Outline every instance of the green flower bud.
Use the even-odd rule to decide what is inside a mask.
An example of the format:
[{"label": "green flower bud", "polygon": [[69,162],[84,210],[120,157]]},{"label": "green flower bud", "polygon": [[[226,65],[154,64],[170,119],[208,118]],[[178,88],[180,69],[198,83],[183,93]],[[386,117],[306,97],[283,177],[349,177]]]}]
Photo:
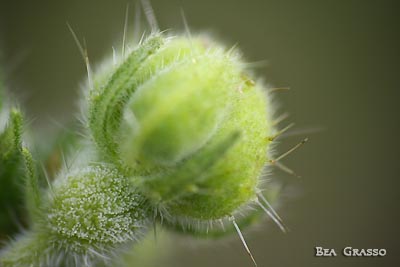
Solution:
[{"label": "green flower bud", "polygon": [[117,65],[109,68],[106,75],[95,76],[95,87],[90,89],[88,119],[93,139],[105,157],[117,164],[130,176],[138,188],[161,213],[165,220],[182,224],[200,223],[227,218],[256,198],[263,170],[269,159],[269,145],[271,141],[266,137],[274,135],[271,117],[271,106],[267,95],[262,85],[253,81],[239,54],[228,50],[204,36],[190,38],[180,37],[165,37],[159,34],[152,34]]}]

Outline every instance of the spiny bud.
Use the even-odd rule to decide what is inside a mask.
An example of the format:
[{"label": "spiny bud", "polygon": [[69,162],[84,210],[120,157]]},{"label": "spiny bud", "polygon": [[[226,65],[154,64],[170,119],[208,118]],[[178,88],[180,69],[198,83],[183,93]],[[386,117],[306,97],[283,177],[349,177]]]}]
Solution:
[{"label": "spiny bud", "polygon": [[116,170],[107,165],[96,164],[82,169],[81,168],[61,174],[56,180],[43,201],[42,211],[31,230],[7,250],[0,261],[5,266],[95,266],[101,262],[107,262],[123,248],[129,245],[142,236],[146,225],[146,205],[142,197],[133,190],[129,181]]},{"label": "spiny bud", "polygon": [[235,50],[227,50],[219,44],[204,36],[192,37],[166,37],[160,34],[152,34],[117,65],[111,67],[107,74],[95,77],[95,86],[90,90],[88,120],[93,138],[102,153],[128,173],[139,189],[161,213],[164,219],[182,224],[200,223],[227,218],[256,198],[262,171],[268,161],[269,145],[271,141],[267,137],[273,135],[274,131],[271,121],[271,108],[266,92],[262,85],[253,81],[240,56]]}]

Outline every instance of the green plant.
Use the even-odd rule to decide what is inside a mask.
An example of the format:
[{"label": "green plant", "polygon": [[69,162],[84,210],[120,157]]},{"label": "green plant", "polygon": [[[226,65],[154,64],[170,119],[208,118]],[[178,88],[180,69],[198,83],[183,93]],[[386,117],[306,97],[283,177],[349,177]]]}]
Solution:
[{"label": "green plant", "polygon": [[[83,147],[71,164],[61,167],[54,179],[47,179],[43,173],[37,171],[37,165],[28,149],[22,145],[22,116],[16,109],[10,109],[8,124],[1,129],[0,144],[1,169],[0,178],[4,188],[15,196],[24,195],[27,209],[20,212],[29,219],[29,229],[4,249],[0,258],[0,263],[5,266],[94,266],[112,263],[117,255],[140,239],[148,226],[157,222],[167,227],[190,235],[218,237],[237,230],[247,251],[251,255],[239,228],[259,220],[261,212],[249,209],[255,203],[264,211],[285,231],[282,222],[263,195],[261,180],[265,166],[276,162],[271,155],[271,144],[280,132],[275,129],[274,113],[268,93],[261,82],[255,81],[237,49],[227,49],[207,36],[169,36],[153,28],[151,34],[140,40],[130,52],[124,42],[121,55],[114,55],[114,60],[107,60],[102,69],[92,73],[86,51],[78,43],[87,65],[88,81],[82,102],[84,107],[84,125],[90,138],[80,141],[76,135],[66,139],[66,147],[78,144]],[[8,219],[1,228],[7,234],[11,233],[9,226],[13,224]],[[277,192],[270,187],[268,199],[273,199]],[[17,204],[4,199],[1,203]],[[209,229],[216,222],[221,226]],[[156,25],[150,13],[151,25]],[[1,218],[11,218],[4,213]],[[20,183],[25,185],[21,192]]]}]

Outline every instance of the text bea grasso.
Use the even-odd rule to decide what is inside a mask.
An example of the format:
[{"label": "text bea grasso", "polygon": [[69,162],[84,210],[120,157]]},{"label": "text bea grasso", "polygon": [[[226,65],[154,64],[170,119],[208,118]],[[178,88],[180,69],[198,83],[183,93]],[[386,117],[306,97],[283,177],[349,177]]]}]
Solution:
[{"label": "text bea grasso", "polygon": [[[345,247],[342,251],[342,255],[346,257],[382,257],[386,255],[386,249],[369,248],[365,249],[361,249],[350,247]],[[333,257],[337,256],[335,249],[331,248],[315,247],[315,256],[320,257]]]}]

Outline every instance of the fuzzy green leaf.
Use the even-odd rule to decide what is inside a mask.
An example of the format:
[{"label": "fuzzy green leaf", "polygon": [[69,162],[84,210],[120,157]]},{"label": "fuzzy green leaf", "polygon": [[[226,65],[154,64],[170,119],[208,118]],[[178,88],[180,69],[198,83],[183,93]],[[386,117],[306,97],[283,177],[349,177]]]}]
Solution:
[{"label": "fuzzy green leaf", "polygon": [[0,214],[0,236],[10,235],[18,231],[17,224],[21,224],[21,220],[24,218],[23,199],[23,190],[21,186],[24,182],[24,168],[23,164],[21,143],[22,127],[22,114],[17,110],[14,109],[10,111],[9,119],[3,132],[0,133]]},{"label": "fuzzy green leaf", "polygon": [[27,148],[22,148],[22,154],[24,159],[25,167],[25,173],[26,171],[25,177],[26,181],[25,182],[25,199],[27,210],[30,216],[33,220],[37,217],[40,209],[41,203],[41,197],[39,188],[38,175],[36,169],[35,163],[33,159],[31,154]]}]

